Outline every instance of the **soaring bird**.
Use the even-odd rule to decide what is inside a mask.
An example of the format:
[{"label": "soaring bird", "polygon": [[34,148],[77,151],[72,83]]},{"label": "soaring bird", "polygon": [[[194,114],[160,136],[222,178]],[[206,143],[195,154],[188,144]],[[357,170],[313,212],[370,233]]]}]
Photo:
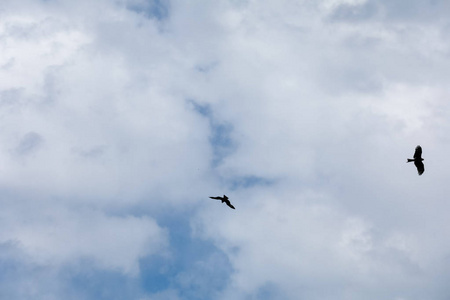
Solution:
[{"label": "soaring bird", "polygon": [[219,200],[223,203],[225,202],[230,208],[235,209],[235,208],[230,202],[228,199],[230,199],[225,195],[222,196],[224,197],[217,196],[219,197],[210,197],[208,198]]},{"label": "soaring bird", "polygon": [[407,163],[410,162],[414,162],[415,165],[417,169],[419,175],[422,175],[424,172],[424,165],[422,161],[425,160],[421,157],[422,153],[422,149],[420,145],[418,145],[415,149],[414,158],[412,159],[407,158]]}]

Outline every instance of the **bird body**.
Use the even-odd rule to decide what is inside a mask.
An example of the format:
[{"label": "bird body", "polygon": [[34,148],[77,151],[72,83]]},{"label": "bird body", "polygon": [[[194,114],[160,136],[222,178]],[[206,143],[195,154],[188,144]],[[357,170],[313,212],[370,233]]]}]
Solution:
[{"label": "bird body", "polygon": [[412,159],[408,158],[407,160],[407,164],[409,162],[414,162],[415,167],[416,166],[419,176],[423,174],[424,172],[424,165],[422,161],[425,160],[421,157],[422,153],[422,149],[420,145],[418,145],[415,149],[414,158]]},{"label": "bird body", "polygon": [[209,198],[217,200],[221,200],[221,203],[226,203],[230,208],[235,209],[235,207],[230,203],[229,198],[225,195],[222,196],[224,197],[217,196],[219,197],[209,197]]}]

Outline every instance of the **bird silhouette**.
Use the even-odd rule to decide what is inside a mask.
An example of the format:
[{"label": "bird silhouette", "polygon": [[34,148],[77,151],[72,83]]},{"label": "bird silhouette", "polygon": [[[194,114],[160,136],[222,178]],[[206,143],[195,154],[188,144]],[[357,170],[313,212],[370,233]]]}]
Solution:
[{"label": "bird silhouette", "polygon": [[414,158],[412,159],[407,158],[407,163],[412,162],[414,162],[415,167],[416,166],[419,176],[423,174],[425,169],[424,170],[424,165],[422,161],[425,160],[421,157],[422,153],[422,149],[420,145],[418,145],[415,149]]},{"label": "bird silhouette", "polygon": [[230,208],[235,209],[235,208],[230,202],[228,199],[230,199],[225,195],[222,196],[224,197],[217,196],[219,197],[209,197],[209,198],[217,200],[221,200],[222,204],[223,203],[225,202]]}]

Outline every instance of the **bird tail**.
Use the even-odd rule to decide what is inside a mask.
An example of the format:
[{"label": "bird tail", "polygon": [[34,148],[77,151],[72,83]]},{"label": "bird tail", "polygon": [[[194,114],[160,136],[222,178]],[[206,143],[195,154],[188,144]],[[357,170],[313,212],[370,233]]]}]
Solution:
[{"label": "bird tail", "polygon": [[409,159],[408,157],[407,162],[408,163],[409,162],[413,162],[415,160],[413,159]]}]

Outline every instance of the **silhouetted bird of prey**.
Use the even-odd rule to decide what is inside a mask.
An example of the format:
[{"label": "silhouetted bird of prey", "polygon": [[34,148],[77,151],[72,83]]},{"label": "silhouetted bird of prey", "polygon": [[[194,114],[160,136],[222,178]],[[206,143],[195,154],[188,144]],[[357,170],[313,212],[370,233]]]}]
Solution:
[{"label": "silhouetted bird of prey", "polygon": [[225,202],[230,208],[235,209],[235,208],[230,202],[228,199],[229,199],[225,194],[223,197],[217,196],[219,197],[210,197],[208,198],[219,200],[223,203]]},{"label": "silhouetted bird of prey", "polygon": [[422,175],[424,172],[424,165],[422,161],[425,160],[421,157],[422,153],[422,149],[420,145],[419,145],[415,148],[414,159],[407,159],[407,163],[410,162],[414,162],[415,165],[417,169],[419,175]]}]

